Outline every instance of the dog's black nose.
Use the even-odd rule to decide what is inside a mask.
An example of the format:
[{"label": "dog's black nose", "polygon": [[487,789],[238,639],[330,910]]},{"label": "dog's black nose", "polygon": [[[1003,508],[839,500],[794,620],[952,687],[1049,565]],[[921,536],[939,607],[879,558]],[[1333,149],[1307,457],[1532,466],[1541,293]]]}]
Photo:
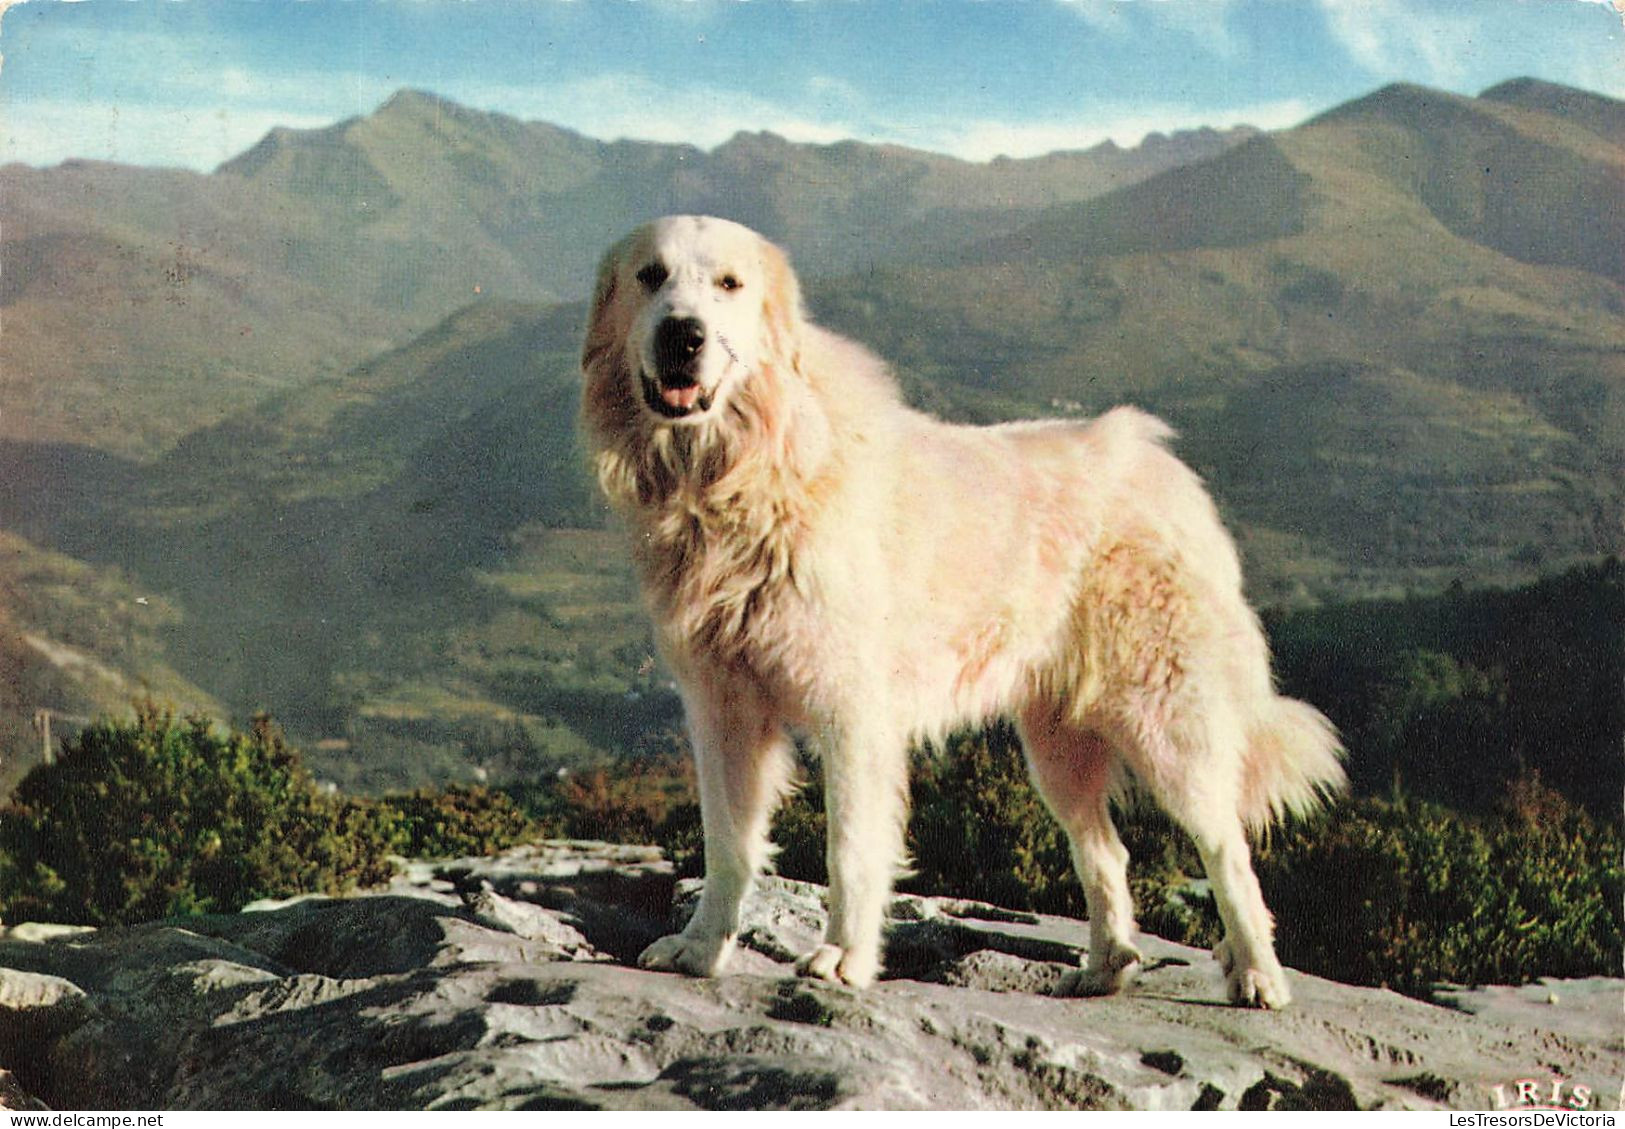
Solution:
[{"label": "dog's black nose", "polygon": [[696,317],[667,317],[659,326],[656,333],[656,357],[663,377],[686,372],[690,363],[700,352],[706,341],[705,325]]}]

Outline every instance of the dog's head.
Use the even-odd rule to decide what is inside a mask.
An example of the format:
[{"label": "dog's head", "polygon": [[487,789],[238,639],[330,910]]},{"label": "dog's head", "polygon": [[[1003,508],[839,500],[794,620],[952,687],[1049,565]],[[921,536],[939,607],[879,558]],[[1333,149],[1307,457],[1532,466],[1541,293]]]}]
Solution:
[{"label": "dog's head", "polygon": [[683,427],[723,417],[742,388],[771,368],[796,365],[802,314],[799,291],[784,253],[752,230],[727,220],[698,216],[673,216],[638,228],[609,251],[600,268],[583,354],[583,370],[600,395],[629,396],[651,425]]}]

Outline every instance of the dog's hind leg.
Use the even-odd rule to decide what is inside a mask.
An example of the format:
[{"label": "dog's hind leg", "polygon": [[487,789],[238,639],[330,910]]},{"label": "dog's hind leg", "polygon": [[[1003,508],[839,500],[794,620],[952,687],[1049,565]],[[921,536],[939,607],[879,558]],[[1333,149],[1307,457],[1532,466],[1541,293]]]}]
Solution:
[{"label": "dog's hind leg", "polygon": [[1232,811],[1183,819],[1194,838],[1226,930],[1214,953],[1225,975],[1231,1002],[1240,1006],[1280,1009],[1291,1003],[1290,991],[1272,944],[1273,923],[1251,864],[1249,848],[1241,819]]},{"label": "dog's hind leg", "polygon": [[685,688],[684,699],[698,776],[704,841],[705,878],[699,904],[683,932],[654,941],[639,957],[640,966],[710,977],[723,971],[739,930],[741,905],[769,856],[768,829],[772,813],[788,787],[793,768],[793,746],[776,719],[769,715],[749,686],[734,685]]},{"label": "dog's hind leg", "polygon": [[1040,703],[1023,712],[1020,729],[1030,774],[1042,798],[1068,835],[1073,861],[1085,894],[1090,930],[1090,950],[1086,967],[1068,974],[1057,989],[1059,995],[1091,996],[1113,994],[1129,983],[1143,959],[1131,940],[1135,928],[1132,899],[1127,883],[1127,854],[1113,823],[1107,802],[1117,755],[1105,740],[1068,722],[1051,703]]},{"label": "dog's hind leg", "polygon": [[874,720],[887,715],[877,709],[864,722],[835,727],[816,736],[826,785],[827,858],[830,882],[829,918],[823,942],[796,963],[799,975],[865,987],[878,976],[884,911],[902,858],[907,814],[907,744],[905,736]]},{"label": "dog's hind leg", "polygon": [[1136,775],[1149,783],[1160,804],[1193,837],[1226,932],[1213,953],[1224,971],[1231,1003],[1247,1007],[1283,1008],[1291,998],[1285,975],[1272,946],[1273,923],[1251,864],[1250,852],[1239,804],[1245,735],[1220,719],[1225,712],[1211,707],[1187,715],[1183,724],[1149,742],[1153,756],[1144,764],[1135,763]]}]

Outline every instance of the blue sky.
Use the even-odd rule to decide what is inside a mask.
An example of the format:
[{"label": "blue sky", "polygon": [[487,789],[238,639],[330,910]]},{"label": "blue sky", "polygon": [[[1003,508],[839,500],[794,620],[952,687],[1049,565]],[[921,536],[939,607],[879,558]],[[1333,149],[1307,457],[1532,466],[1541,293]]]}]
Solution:
[{"label": "blue sky", "polygon": [[634,137],[714,146],[738,130],[772,130],[796,140],[893,142],[978,159],[1090,146],[1106,138],[1133,145],[1149,130],[1244,123],[1280,128],[1390,81],[1405,80],[1470,94],[1510,77],[1528,74],[1625,98],[1625,21],[1611,0],[572,0],[31,0],[7,10],[0,25],[0,160],[46,165],[74,156],[207,170],[250,145],[274,125],[313,127],[370,111],[401,86],[426,89],[471,106],[559,124],[599,138]]}]

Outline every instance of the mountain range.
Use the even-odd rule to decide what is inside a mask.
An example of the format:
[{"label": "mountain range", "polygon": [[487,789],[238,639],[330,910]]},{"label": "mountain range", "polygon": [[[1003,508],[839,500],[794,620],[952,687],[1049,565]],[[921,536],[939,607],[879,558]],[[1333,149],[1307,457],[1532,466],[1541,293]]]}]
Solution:
[{"label": "mountain range", "polygon": [[371,114],[317,130],[278,130],[210,175],[74,161],[49,169],[0,168],[0,189],[8,205],[0,305],[8,314],[7,412],[0,416],[0,438],[59,439],[143,460],[161,452],[193,430],[321,375],[339,374],[431,328],[438,320],[487,294],[542,304],[581,298],[605,245],[653,214],[690,210],[731,215],[794,247],[804,272],[839,275],[927,252],[970,231],[992,235],[1013,230],[1048,206],[1086,199],[1186,161],[1213,155],[1251,135],[1247,129],[1154,136],[1132,151],[1106,144],[1089,151],[979,165],[893,146],[792,144],[772,134],[741,134],[714,150],[636,142],[604,143],[552,126],[471,110],[426,93],[402,90]]},{"label": "mountain range", "polygon": [[1164,414],[1183,432],[1178,450],[1208,478],[1242,543],[1256,600],[1270,606],[1519,580],[1621,550],[1625,471],[1625,103],[1532,80],[1513,80],[1472,99],[1414,86],[1389,86],[1284,132],[1205,131],[1029,160],[972,164],[895,147],[802,145],[746,133],[715,149],[591,139],[405,90],[370,115],[317,131],[278,130],[210,175],[85,163],[0,170],[5,200],[0,456],[0,581],[46,574],[82,608],[114,591],[149,615],[118,632],[42,626],[38,598],[0,609],[0,656],[36,701],[72,713],[98,707],[74,670],[18,638],[57,640],[182,700],[275,710],[300,736],[328,739],[328,772],[363,787],[470,771],[533,771],[542,760],[647,746],[674,718],[615,536],[582,473],[573,438],[580,301],[602,247],[642,217],[700,210],[746,221],[790,249],[818,320],[867,342],[893,363],[913,402],[956,420],[1087,414],[1127,400]]}]

